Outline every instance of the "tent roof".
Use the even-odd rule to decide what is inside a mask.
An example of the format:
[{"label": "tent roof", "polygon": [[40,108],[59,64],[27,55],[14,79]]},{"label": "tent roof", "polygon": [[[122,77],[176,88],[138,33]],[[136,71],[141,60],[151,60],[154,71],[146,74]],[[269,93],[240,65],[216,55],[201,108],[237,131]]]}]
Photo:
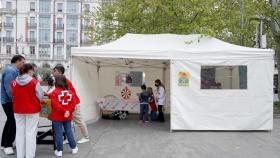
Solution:
[{"label": "tent roof", "polygon": [[252,59],[273,59],[274,52],[270,49],[261,49],[245,47],[231,44],[209,36],[205,36],[198,34],[185,35],[169,34],[127,34],[122,37],[110,43],[99,46],[83,47],[72,47],[72,56],[95,57],[125,58],[148,59],[245,59],[243,58]]}]

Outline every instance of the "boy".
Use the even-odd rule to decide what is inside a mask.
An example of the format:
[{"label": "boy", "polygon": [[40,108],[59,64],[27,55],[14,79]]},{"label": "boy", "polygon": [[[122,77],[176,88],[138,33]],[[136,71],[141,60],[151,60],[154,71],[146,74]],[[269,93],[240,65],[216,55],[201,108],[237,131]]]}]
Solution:
[{"label": "boy", "polygon": [[150,95],[147,91],[146,89],[146,85],[142,85],[141,87],[142,91],[139,95],[140,109],[140,122],[147,123],[148,123],[148,113],[149,109],[148,104],[149,106]]}]

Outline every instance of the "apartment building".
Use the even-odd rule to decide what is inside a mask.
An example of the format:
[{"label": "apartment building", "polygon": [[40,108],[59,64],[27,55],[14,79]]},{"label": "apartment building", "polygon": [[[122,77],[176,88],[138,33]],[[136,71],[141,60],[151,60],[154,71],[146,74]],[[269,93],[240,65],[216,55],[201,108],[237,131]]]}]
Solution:
[{"label": "apartment building", "polygon": [[0,11],[1,17],[1,22],[0,60],[0,64],[3,65],[8,62],[14,54],[23,54],[29,61],[34,63],[39,67],[47,64],[52,67],[56,64],[60,63],[69,68],[69,59],[71,51],[71,47],[84,46],[92,44],[89,38],[89,30],[94,23],[94,19],[87,17],[88,13],[93,11],[101,2],[97,0],[1,0],[1,7]]}]

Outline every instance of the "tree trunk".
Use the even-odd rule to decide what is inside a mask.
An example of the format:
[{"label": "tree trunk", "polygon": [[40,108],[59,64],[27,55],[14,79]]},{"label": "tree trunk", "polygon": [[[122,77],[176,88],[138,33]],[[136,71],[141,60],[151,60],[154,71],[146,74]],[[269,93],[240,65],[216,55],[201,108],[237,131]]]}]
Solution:
[{"label": "tree trunk", "polygon": [[[276,40],[277,41],[276,45],[275,54],[276,54],[275,59],[277,64],[278,76],[278,88],[277,86],[278,92],[278,98],[280,101],[280,40]],[[280,37],[278,37],[279,39],[280,39]]]}]

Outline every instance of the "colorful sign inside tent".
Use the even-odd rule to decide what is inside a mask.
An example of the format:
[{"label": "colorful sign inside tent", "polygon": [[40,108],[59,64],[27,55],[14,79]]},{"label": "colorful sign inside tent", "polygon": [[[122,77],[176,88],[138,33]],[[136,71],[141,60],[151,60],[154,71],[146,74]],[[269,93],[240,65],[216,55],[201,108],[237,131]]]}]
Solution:
[{"label": "colorful sign inside tent", "polygon": [[190,73],[187,71],[181,71],[180,73],[179,71],[178,78],[178,86],[189,86],[190,77]]}]

